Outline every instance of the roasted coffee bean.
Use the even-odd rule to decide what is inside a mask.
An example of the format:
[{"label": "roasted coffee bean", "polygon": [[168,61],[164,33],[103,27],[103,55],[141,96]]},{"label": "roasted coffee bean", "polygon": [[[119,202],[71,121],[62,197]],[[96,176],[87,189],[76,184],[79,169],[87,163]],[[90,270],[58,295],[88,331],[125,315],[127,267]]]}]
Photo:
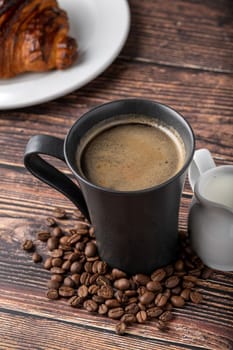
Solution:
[{"label": "roasted coffee bean", "polygon": [[74,282],[76,287],[80,285],[80,274],[74,273],[76,274],[72,274],[71,277],[71,278]]},{"label": "roasted coffee bean", "polygon": [[67,244],[67,242],[69,238],[69,236],[62,236],[61,238],[60,236],[59,242],[62,246],[63,245]]},{"label": "roasted coffee bean", "polygon": [[63,249],[64,253],[64,259],[68,259],[70,254],[71,254],[71,249],[72,249],[70,245],[68,244],[62,244],[60,242],[58,247],[62,249]]},{"label": "roasted coffee bean", "polygon": [[190,281],[194,283],[195,284],[197,282],[198,278],[197,276],[191,275],[186,275],[182,278],[186,281]]},{"label": "roasted coffee bean", "polygon": [[63,282],[64,286],[66,286],[74,288],[75,287],[75,283],[70,276],[66,276],[68,277],[65,277]]},{"label": "roasted coffee bean", "polygon": [[58,238],[62,237],[63,233],[61,228],[57,226],[58,227],[55,227],[52,231],[51,235],[54,237]]},{"label": "roasted coffee bean", "polygon": [[144,310],[145,312],[146,308],[146,305],[142,304],[143,303],[138,302],[138,305],[140,310]]},{"label": "roasted coffee bean", "polygon": [[[77,234],[78,233],[81,237],[82,240],[83,238],[83,237],[88,235],[88,229],[83,226],[82,228],[78,228],[75,230]],[[89,239],[89,237],[85,237],[85,239]]]},{"label": "roasted coffee bean", "polygon": [[50,232],[44,231],[40,231],[42,232],[38,232],[37,235],[37,239],[43,242],[47,242],[47,241],[50,237]]},{"label": "roasted coffee bean", "polygon": [[180,271],[179,272],[184,270],[184,264],[183,260],[180,259],[176,261],[174,267],[176,271]]},{"label": "roasted coffee bean", "polygon": [[101,275],[99,275],[96,279],[96,283],[101,286],[102,285],[111,285],[111,283],[109,279],[105,276]]},{"label": "roasted coffee bean", "polygon": [[114,294],[113,288],[111,286],[107,285],[102,285],[98,291],[97,290],[97,295],[104,298],[105,299],[112,299]]},{"label": "roasted coffee bean", "polygon": [[162,314],[163,312],[162,308],[158,307],[152,307],[146,310],[147,314],[148,317],[151,318],[156,318]]},{"label": "roasted coffee bean", "polygon": [[145,286],[150,280],[150,277],[148,275],[142,274],[135,274],[137,275],[133,276],[133,279],[137,284]]},{"label": "roasted coffee bean", "polygon": [[89,232],[90,237],[93,238],[95,237],[95,232],[94,227],[90,227]]},{"label": "roasted coffee bean", "polygon": [[116,268],[113,268],[111,273],[113,277],[113,279],[117,279],[126,278],[127,276],[128,275],[124,272]]},{"label": "roasted coffee bean", "polygon": [[73,296],[75,292],[74,289],[74,288],[66,286],[61,286],[59,289],[59,295],[63,297],[69,297]]},{"label": "roasted coffee bean", "polygon": [[34,252],[32,256],[32,259],[34,263],[38,263],[42,261],[42,256],[36,252]]},{"label": "roasted coffee bean", "polygon": [[135,303],[134,303],[127,305],[125,308],[125,312],[127,313],[136,314],[139,310],[139,306]]},{"label": "roasted coffee bean", "polygon": [[130,288],[130,281],[127,279],[125,278],[121,278],[114,281],[114,287],[120,290],[126,290]]},{"label": "roasted coffee bean", "polygon": [[81,297],[86,298],[88,295],[88,287],[86,285],[82,285],[78,288],[77,293],[77,295]]},{"label": "roasted coffee bean", "polygon": [[185,288],[185,289],[181,291],[180,296],[185,300],[189,300],[190,296],[190,294],[191,290],[189,288]]},{"label": "roasted coffee bean", "polygon": [[52,266],[55,267],[61,267],[63,263],[63,260],[60,258],[53,258],[52,261]]},{"label": "roasted coffee bean", "polygon": [[92,272],[94,273],[98,273],[98,265],[100,261],[98,260],[97,260],[93,262],[92,268]]},{"label": "roasted coffee bean", "polygon": [[172,296],[170,300],[172,301],[170,302],[174,305],[172,306],[179,307],[183,307],[185,303],[185,301],[181,296],[177,296],[175,295],[173,296]]},{"label": "roasted coffee bean", "polygon": [[66,218],[66,211],[63,209],[58,207],[53,210],[53,215],[55,218],[62,219]]},{"label": "roasted coffee bean", "polygon": [[162,286],[160,282],[156,281],[149,281],[146,285],[147,290],[154,292],[160,292],[162,290]]},{"label": "roasted coffee bean", "polygon": [[165,322],[161,320],[157,320],[155,323],[155,324],[157,328],[158,329],[162,331],[165,331],[167,328],[167,326]]},{"label": "roasted coffee bean", "polygon": [[59,248],[60,249],[55,249],[51,252],[51,256],[54,258],[59,258],[63,256],[63,250]]},{"label": "roasted coffee bean", "polygon": [[151,275],[151,280],[154,281],[161,282],[166,276],[166,271],[163,269],[162,268],[155,270]]},{"label": "roasted coffee bean", "polygon": [[[125,296],[124,292],[120,290],[118,290],[114,293],[114,297],[121,303],[123,303],[123,299]],[[128,301],[128,296],[127,299]]]},{"label": "roasted coffee bean", "polygon": [[89,286],[88,290],[89,294],[93,294],[91,295],[96,294],[97,294],[97,290],[98,291],[100,287],[98,285],[94,284],[93,284]]},{"label": "roasted coffee bean", "polygon": [[56,289],[49,289],[46,293],[47,298],[53,300],[58,299],[59,297],[58,290]]},{"label": "roasted coffee bean", "polygon": [[196,276],[196,277],[200,277],[201,275],[201,271],[198,267],[197,269],[191,270],[189,271],[189,275]]},{"label": "roasted coffee bean", "polygon": [[83,304],[85,299],[83,297],[77,296],[73,296],[69,299],[69,303],[72,307],[76,307],[78,308],[82,307]]},{"label": "roasted coffee bean", "polygon": [[78,261],[76,262],[81,262],[79,260],[80,256],[80,252],[74,252],[70,254],[68,260],[72,263]]},{"label": "roasted coffee bean", "polygon": [[104,304],[105,303],[105,299],[102,297],[97,295],[93,295],[92,300],[93,300],[99,304]]},{"label": "roasted coffee bean", "polygon": [[139,297],[143,295],[147,290],[145,286],[141,286],[137,288],[137,292]]},{"label": "roasted coffee bean", "polygon": [[96,272],[95,274],[91,274],[89,280],[90,285],[93,284],[95,284],[97,279],[99,276]]},{"label": "roasted coffee bean", "polygon": [[100,261],[99,261],[97,265],[97,273],[101,274],[102,275],[106,274],[107,270],[108,270],[108,266],[106,262]]},{"label": "roasted coffee bean", "polygon": [[120,319],[124,313],[124,309],[121,307],[116,307],[118,308],[113,308],[108,311],[108,317],[111,318],[116,319]]},{"label": "roasted coffee bean", "polygon": [[138,301],[138,297],[137,296],[129,298],[125,293],[126,298],[127,296],[128,298],[127,304],[137,303]]},{"label": "roasted coffee bean", "polygon": [[85,248],[85,254],[87,257],[91,257],[96,256],[97,252],[97,248],[95,243],[91,242],[89,244],[88,242]]},{"label": "roasted coffee bean", "polygon": [[57,281],[53,280],[49,280],[47,284],[48,288],[51,289],[58,289],[60,287],[61,283]]},{"label": "roasted coffee bean", "polygon": [[90,224],[85,221],[81,220],[77,222],[75,227],[77,230],[82,228],[86,228],[84,229],[89,230]]},{"label": "roasted coffee bean", "polygon": [[137,296],[137,291],[135,290],[125,290],[125,292],[124,292],[126,296],[131,297]]},{"label": "roasted coffee bean", "polygon": [[65,273],[65,269],[64,271],[61,267],[51,267],[50,272],[54,274],[64,274]]},{"label": "roasted coffee bean", "polygon": [[56,220],[52,217],[48,217],[47,216],[46,221],[47,226],[52,227],[56,225]]},{"label": "roasted coffee bean", "polygon": [[121,306],[121,305],[117,299],[107,299],[105,302],[105,303],[108,307],[109,309],[112,308],[116,308]]},{"label": "roasted coffee bean", "polygon": [[97,256],[93,256],[95,257],[86,257],[86,261],[88,262],[92,262],[93,263],[95,261],[99,260],[99,257]]},{"label": "roasted coffee bean", "polygon": [[171,289],[166,289],[163,291],[163,295],[167,296],[168,300],[170,298],[171,294],[172,294]]},{"label": "roasted coffee bean", "polygon": [[53,274],[55,275],[51,275],[51,280],[55,281],[59,283],[61,283],[62,282],[64,278],[63,275]]},{"label": "roasted coffee bean", "polygon": [[179,286],[176,287],[171,289],[172,294],[175,295],[180,295],[180,294],[182,290],[183,289]]},{"label": "roasted coffee bean", "polygon": [[170,276],[172,275],[174,271],[174,267],[171,265],[166,265],[168,266],[164,267],[164,269],[168,278]]},{"label": "roasted coffee bean", "polygon": [[170,321],[173,317],[173,315],[171,311],[166,311],[162,313],[159,317],[159,319],[163,321],[164,322]]},{"label": "roasted coffee bean", "polygon": [[155,299],[155,295],[154,293],[150,291],[146,291],[144,294],[139,297],[139,300],[141,304],[145,305],[149,304]]},{"label": "roasted coffee bean", "polygon": [[171,276],[165,280],[165,286],[168,288],[176,288],[174,287],[178,286],[179,282],[180,282],[180,278],[177,276]]},{"label": "roasted coffee bean", "polygon": [[72,263],[68,260],[65,261],[63,260],[64,261],[61,267],[63,267],[61,268],[67,271],[70,270],[71,264]]},{"label": "roasted coffee bean", "polygon": [[90,285],[90,278],[91,274],[87,272],[83,272],[80,277],[80,283],[85,285],[88,286]]},{"label": "roasted coffee bean", "polygon": [[90,299],[86,300],[85,300],[83,304],[84,307],[87,311],[92,312],[96,312],[98,308],[98,304],[93,300]]},{"label": "roasted coffee bean", "polygon": [[58,238],[54,237],[50,237],[47,241],[47,246],[48,250],[53,251],[51,250],[57,249],[59,245],[59,241]]},{"label": "roasted coffee bean", "polygon": [[125,333],[126,329],[126,323],[121,321],[122,322],[118,322],[115,327],[116,334],[121,335],[123,335]]},{"label": "roasted coffee bean", "polygon": [[98,313],[101,315],[105,315],[108,311],[108,309],[107,305],[103,304],[99,305],[98,309]]},{"label": "roasted coffee bean", "polygon": [[183,288],[189,288],[190,289],[194,287],[195,285],[196,284],[190,281],[183,280],[182,285]]},{"label": "roasted coffee bean", "polygon": [[126,323],[127,324],[135,323],[137,320],[135,315],[133,314],[128,313],[124,314],[121,318],[121,321]]},{"label": "roasted coffee bean", "polygon": [[71,235],[67,241],[67,244],[70,245],[74,245],[81,240],[82,236],[81,237],[80,233],[74,233],[76,234],[72,234],[72,237]]},{"label": "roasted coffee bean", "polygon": [[87,261],[84,265],[84,268],[85,272],[92,273],[92,262]]},{"label": "roasted coffee bean", "polygon": [[142,310],[140,310],[136,315],[136,319],[138,323],[142,323],[146,322],[147,318],[147,314],[146,311]]},{"label": "roasted coffee bean", "polygon": [[158,307],[162,307],[165,306],[168,300],[168,297],[165,295],[161,293],[159,293],[155,298],[155,303]]},{"label": "roasted coffee bean", "polygon": [[32,240],[28,239],[23,242],[22,247],[25,251],[33,251],[35,247]]},{"label": "roasted coffee bean", "polygon": [[75,249],[76,249],[81,252],[84,251],[85,247],[85,243],[83,242],[77,242],[75,245]]},{"label": "roasted coffee bean", "polygon": [[78,261],[76,261],[72,263],[70,267],[70,272],[73,273],[80,273],[82,271],[83,267],[83,265]]},{"label": "roasted coffee bean", "polygon": [[47,260],[44,261],[44,265],[43,265],[45,269],[49,270],[52,266],[52,259],[53,258],[49,257],[45,259]]},{"label": "roasted coffee bean", "polygon": [[190,298],[193,303],[198,304],[202,302],[202,296],[199,292],[193,291],[191,291],[190,294]]}]

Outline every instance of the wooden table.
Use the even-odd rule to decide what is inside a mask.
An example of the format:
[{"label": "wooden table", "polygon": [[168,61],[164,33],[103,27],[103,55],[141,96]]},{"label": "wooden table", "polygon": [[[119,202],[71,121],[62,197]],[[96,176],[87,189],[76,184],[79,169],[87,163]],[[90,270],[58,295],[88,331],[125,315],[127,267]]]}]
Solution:
[{"label": "wooden table", "polygon": [[[124,337],[116,335],[114,329],[115,321],[80,310],[73,309],[64,300],[52,301],[45,297],[48,274],[40,264],[34,264],[31,259],[20,247],[25,238],[35,238],[36,232],[42,228],[45,218],[51,214],[54,207],[64,207],[70,214],[74,208],[72,204],[60,194],[31,176],[24,168],[22,159],[26,143],[31,135],[37,133],[52,134],[63,138],[73,122],[85,112],[96,105],[116,99],[132,97],[142,97],[159,101],[169,105],[181,113],[191,124],[196,136],[196,148],[206,147],[211,151],[217,164],[233,164],[232,156],[233,66],[233,47],[232,4],[231,0],[204,0],[200,1],[184,0],[171,1],[167,0],[130,0],[132,19],[131,30],[126,44],[118,58],[103,74],[84,87],[68,95],[51,102],[17,110],[0,111],[0,299],[0,350],[19,349],[47,349],[51,350],[70,349],[213,349],[219,350],[233,349],[233,274],[214,271],[208,280],[199,279],[196,289],[203,294],[203,303],[196,305],[189,303],[183,308],[174,310],[175,319],[171,321],[167,332],[158,331],[152,322],[130,327]],[[192,193],[186,182],[181,204],[180,231],[187,231],[187,215]],[[70,173],[61,163],[60,168]]]}]

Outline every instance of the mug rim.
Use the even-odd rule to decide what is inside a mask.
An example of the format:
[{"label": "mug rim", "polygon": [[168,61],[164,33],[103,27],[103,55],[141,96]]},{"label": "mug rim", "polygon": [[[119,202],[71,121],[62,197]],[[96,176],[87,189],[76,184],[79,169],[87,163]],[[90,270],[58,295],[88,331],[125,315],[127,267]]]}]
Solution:
[{"label": "mug rim", "polygon": [[[186,170],[190,164],[192,160],[195,150],[195,136],[192,128],[189,122],[178,112],[173,108],[163,103],[154,100],[141,98],[126,98],[122,99],[114,100],[104,103],[100,104],[82,114],[80,118],[75,121],[69,130],[65,138],[64,143],[64,155],[66,163],[72,172],[77,178],[79,181],[83,182],[87,185],[100,191],[104,191],[110,193],[118,195],[134,195],[141,194],[162,188],[166,186],[182,175]],[[154,104],[154,106],[159,106],[164,107],[169,110],[176,114],[178,117],[185,125],[190,134],[190,138],[192,142],[191,146],[191,150],[190,154],[179,171],[165,181],[160,184],[150,187],[144,189],[136,190],[130,190],[126,191],[116,190],[100,186],[95,184],[91,182],[86,178],[80,175],[74,168],[68,156],[68,152],[67,147],[68,140],[72,132],[82,120],[86,118],[89,114],[94,112],[99,109],[105,108],[109,105],[112,105],[120,103],[126,103],[129,102],[138,102]]]}]

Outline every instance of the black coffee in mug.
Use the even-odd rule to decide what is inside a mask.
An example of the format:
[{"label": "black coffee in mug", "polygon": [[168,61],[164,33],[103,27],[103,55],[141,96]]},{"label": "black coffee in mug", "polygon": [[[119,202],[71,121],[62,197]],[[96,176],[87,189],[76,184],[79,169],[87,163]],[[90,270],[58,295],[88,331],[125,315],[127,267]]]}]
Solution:
[{"label": "black coffee in mug", "polygon": [[[100,257],[110,265],[131,274],[142,273],[150,273],[155,269],[171,262],[177,257],[178,245],[178,219],[180,200],[187,170],[193,156],[195,140],[191,127],[181,115],[169,107],[154,101],[139,99],[123,99],[98,106],[89,111],[78,119],[69,130],[64,140],[48,135],[35,135],[29,141],[25,150],[24,161],[26,167],[32,174],[61,192],[69,198],[83,213],[94,227],[97,246]],[[64,173],[60,171],[40,155],[52,156],[65,161],[80,186],[78,186]]]},{"label": "black coffee in mug", "polygon": [[171,127],[161,122],[157,119],[153,119],[146,116],[133,114],[113,117],[108,122],[100,123],[90,130],[81,141],[76,152],[76,160],[79,171],[91,182],[98,186],[114,190],[123,191],[130,191],[146,189],[160,184],[169,179],[181,169],[185,160],[185,150],[183,142],[178,133]]}]

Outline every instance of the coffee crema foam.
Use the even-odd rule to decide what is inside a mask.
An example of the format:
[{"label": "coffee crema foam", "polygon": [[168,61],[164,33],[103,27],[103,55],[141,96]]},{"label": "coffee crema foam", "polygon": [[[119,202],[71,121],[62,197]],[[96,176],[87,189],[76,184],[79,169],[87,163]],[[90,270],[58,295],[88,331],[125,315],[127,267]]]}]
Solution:
[{"label": "coffee crema foam", "polygon": [[76,161],[79,170],[84,177],[94,184],[109,189],[121,191],[128,191],[141,190],[161,184],[177,173],[182,167],[184,163],[185,154],[183,142],[177,132],[159,121],[149,117],[134,115],[125,115],[100,123],[87,133],[78,147],[76,155]]}]

